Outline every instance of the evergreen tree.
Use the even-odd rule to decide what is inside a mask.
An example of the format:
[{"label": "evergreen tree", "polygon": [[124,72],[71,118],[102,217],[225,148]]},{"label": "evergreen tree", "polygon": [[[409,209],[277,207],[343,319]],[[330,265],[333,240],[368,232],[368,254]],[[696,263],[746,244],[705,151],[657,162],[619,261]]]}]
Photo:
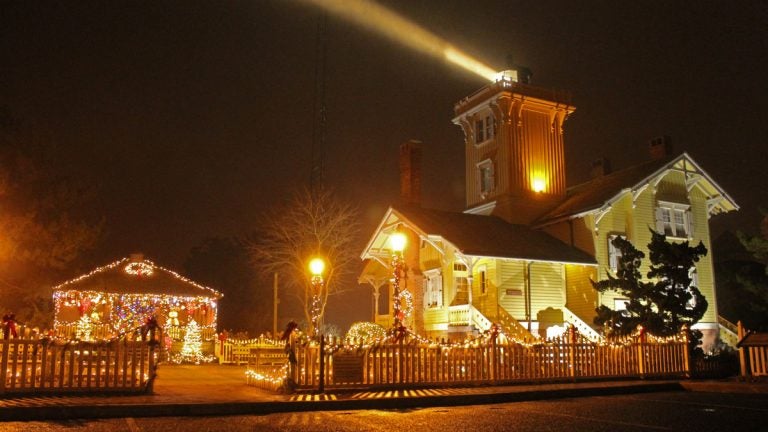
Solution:
[{"label": "evergreen tree", "polygon": [[201,331],[199,326],[194,319],[191,319],[187,325],[183,345],[180,354],[180,363],[192,363],[199,364],[204,358],[201,348],[202,344],[201,339]]},{"label": "evergreen tree", "polygon": [[[625,310],[617,311],[602,305],[598,308],[594,323],[605,327],[608,335],[628,335],[641,325],[648,333],[658,336],[671,336],[679,333],[684,325],[690,327],[701,319],[707,309],[708,303],[698,288],[692,284],[691,270],[707,251],[702,242],[693,247],[687,242],[667,242],[666,236],[652,231],[652,239],[648,246],[651,264],[645,280],[641,276],[640,268],[645,255],[624,238],[616,237],[612,242],[621,254],[616,275],[608,273],[607,279],[593,283],[594,288],[600,292],[613,291],[628,299]],[[695,339],[700,338],[700,332],[696,332]]]}]

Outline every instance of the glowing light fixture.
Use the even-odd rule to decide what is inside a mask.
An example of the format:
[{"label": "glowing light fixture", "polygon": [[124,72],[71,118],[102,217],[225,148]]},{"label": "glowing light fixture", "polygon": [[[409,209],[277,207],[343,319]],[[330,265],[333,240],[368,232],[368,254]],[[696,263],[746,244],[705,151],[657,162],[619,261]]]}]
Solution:
[{"label": "glowing light fixture", "polygon": [[473,57],[463,52],[438,36],[381,5],[369,0],[303,0],[306,2],[322,8],[333,14],[388,38],[414,50],[441,59],[448,61],[491,82],[495,81],[497,72]]},{"label": "glowing light fixture", "polygon": [[324,271],[325,265],[324,261],[320,258],[315,258],[310,261],[309,265],[309,269],[312,275],[318,276],[322,275],[323,271]]},{"label": "glowing light fixture", "polygon": [[395,252],[402,252],[405,248],[407,242],[407,238],[404,233],[399,232],[395,232],[397,233],[392,234],[389,239],[391,248]]},{"label": "glowing light fixture", "polygon": [[532,181],[532,190],[535,192],[539,193],[544,191],[546,187],[546,183],[544,179],[540,178],[534,178]]}]

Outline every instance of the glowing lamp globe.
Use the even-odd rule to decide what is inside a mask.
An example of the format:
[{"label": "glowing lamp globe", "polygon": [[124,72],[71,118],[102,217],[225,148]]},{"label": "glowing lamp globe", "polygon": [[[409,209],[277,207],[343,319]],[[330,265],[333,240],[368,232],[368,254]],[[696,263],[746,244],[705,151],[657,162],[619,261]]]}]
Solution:
[{"label": "glowing lamp globe", "polygon": [[325,265],[324,261],[320,258],[315,258],[310,261],[309,265],[309,269],[311,273],[312,274],[318,276],[322,274],[324,270],[325,266]]},{"label": "glowing lamp globe", "polygon": [[407,241],[407,237],[402,233],[398,232],[390,235],[390,244],[393,251],[398,252],[402,252],[406,245]]},{"label": "glowing lamp globe", "polygon": [[538,193],[544,191],[546,187],[546,183],[544,179],[539,178],[535,178],[532,182],[532,187],[533,191]]}]

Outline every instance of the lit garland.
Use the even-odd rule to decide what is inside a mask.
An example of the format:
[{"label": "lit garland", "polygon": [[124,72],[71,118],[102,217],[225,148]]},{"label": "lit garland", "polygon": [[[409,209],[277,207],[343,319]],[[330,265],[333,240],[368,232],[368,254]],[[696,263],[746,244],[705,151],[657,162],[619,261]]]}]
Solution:
[{"label": "lit garland", "polygon": [[404,318],[405,318],[401,302],[402,298],[400,289],[401,277],[403,262],[403,258],[399,253],[395,253],[392,258],[393,280],[393,288],[394,292],[393,301],[393,327],[400,327]]},{"label": "lit garland", "polygon": [[284,364],[281,368],[269,372],[265,371],[259,371],[252,369],[247,369],[245,373],[246,377],[246,383],[249,385],[256,385],[260,387],[270,387],[275,389],[285,385],[288,375],[288,364]]},{"label": "lit garland", "polygon": [[321,312],[321,293],[323,286],[323,280],[322,276],[317,275],[313,276],[311,281],[312,289],[312,296],[310,312],[312,331],[315,336],[319,334],[319,323]]},{"label": "lit garland", "polygon": [[361,343],[366,345],[374,341],[386,337],[386,329],[378,324],[367,322],[357,322],[351,326],[345,337],[347,343]]}]

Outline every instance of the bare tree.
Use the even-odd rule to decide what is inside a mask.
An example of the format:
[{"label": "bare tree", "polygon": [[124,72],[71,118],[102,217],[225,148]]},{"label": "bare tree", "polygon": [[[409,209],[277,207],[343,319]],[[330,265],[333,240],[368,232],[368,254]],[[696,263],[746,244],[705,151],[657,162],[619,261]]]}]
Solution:
[{"label": "bare tree", "polygon": [[[260,272],[265,274],[280,273],[280,279],[301,305],[308,325],[312,326],[311,311],[312,296],[311,279],[307,266],[311,258],[320,257],[325,261],[326,267],[323,275],[324,285],[320,297],[321,302],[319,326],[322,321],[329,296],[343,291],[342,282],[358,261],[357,251],[353,246],[359,230],[358,210],[354,205],[339,200],[331,191],[323,189],[313,192],[303,189],[294,193],[290,199],[266,213],[259,222],[256,233],[250,240],[252,256]],[[309,328],[310,335],[317,329]]]},{"label": "bare tree", "polygon": [[0,295],[0,312],[14,312],[19,321],[29,325],[48,326],[53,316],[50,289],[55,282],[71,275],[69,270],[82,266],[101,238],[104,221],[93,212],[94,189],[81,180],[70,177],[61,167],[60,156],[62,150],[54,141],[36,128],[23,124],[4,112],[0,107],[0,206]]}]

